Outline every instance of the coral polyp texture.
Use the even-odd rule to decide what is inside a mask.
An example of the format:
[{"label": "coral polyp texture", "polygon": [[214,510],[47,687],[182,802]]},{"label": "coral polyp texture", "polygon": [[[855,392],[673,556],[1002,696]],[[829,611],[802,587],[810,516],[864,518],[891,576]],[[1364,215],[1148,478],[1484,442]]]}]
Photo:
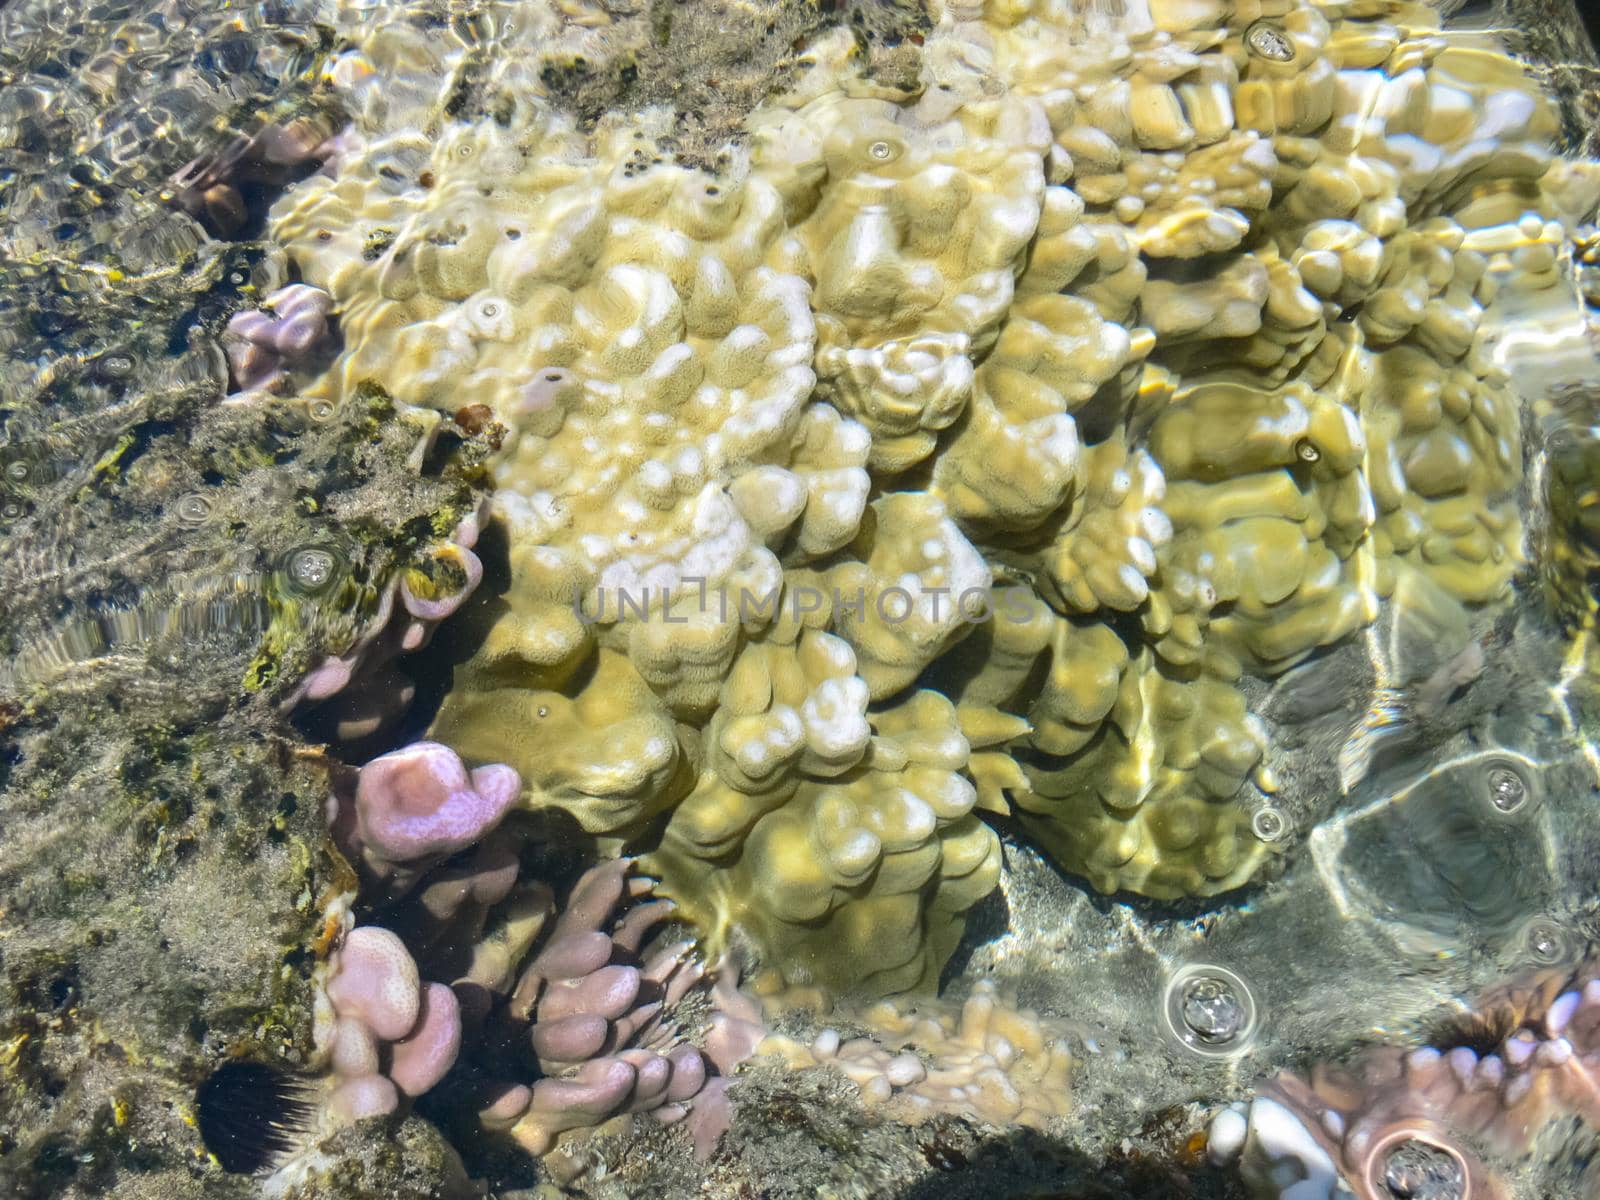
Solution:
[{"label": "coral polyp texture", "polygon": [[1215,1162],[1237,1162],[1253,1195],[1266,1198],[1355,1196],[1362,1200],[1434,1194],[1500,1200],[1520,1194],[1501,1169],[1532,1153],[1542,1127],[1572,1115],[1593,1128],[1600,1126],[1600,973],[1592,961],[1573,971],[1551,971],[1497,990],[1457,1021],[1451,1039],[1437,1046],[1377,1048],[1348,1068],[1318,1064],[1306,1079],[1286,1073],[1264,1084],[1254,1101],[1229,1106],[1212,1121],[1208,1151]]},{"label": "coral polyp texture", "polygon": [[495,596],[460,615],[465,656],[429,732],[471,760],[515,766],[527,809],[559,808],[609,844],[656,848],[650,867],[714,952],[739,928],[795,981],[888,991],[930,983],[999,869],[999,844],[975,810],[1011,811],[1059,863],[1099,887],[1167,899],[1237,889],[1272,869],[1284,846],[1252,834],[1250,816],[1276,788],[1270,732],[1247,703],[1251,680],[1272,678],[1370,625],[1399,588],[1458,613],[1503,602],[1522,560],[1520,406],[1477,333],[1498,292],[1560,286],[1554,261],[1521,250],[1564,238],[1598,190],[1592,169],[1556,156],[1557,112],[1511,59],[1449,44],[1425,6],[1391,22],[1349,3],[1147,4],[1112,20],[1079,3],[936,4],[915,72],[888,77],[837,28],[800,45],[789,88],[744,116],[741,136],[695,161],[673,157],[672,114],[651,107],[582,124],[551,99],[536,34],[470,69],[427,32],[390,23],[328,68],[358,120],[272,211],[269,228],[307,284],[331,295],[344,348],[302,396],[338,406],[373,383],[412,409],[487,413],[503,432],[490,466],[504,550]]}]

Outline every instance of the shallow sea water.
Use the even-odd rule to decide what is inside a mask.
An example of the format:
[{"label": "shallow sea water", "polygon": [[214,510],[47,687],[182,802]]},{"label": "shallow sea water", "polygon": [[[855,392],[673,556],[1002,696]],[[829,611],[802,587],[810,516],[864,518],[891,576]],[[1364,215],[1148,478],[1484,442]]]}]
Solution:
[{"label": "shallow sea water", "polygon": [[[327,148],[359,108],[378,124],[436,102],[437,66],[373,35],[386,26],[425,31],[464,97],[447,118],[465,127],[484,94],[531,79],[588,122],[678,95],[697,122],[640,118],[663,157],[699,165],[791,71],[783,62],[852,23],[884,89],[888,49],[939,45],[929,13],[887,4],[496,4],[0,4],[0,750],[0,1078],[0,1180],[24,1196],[365,1195],[340,1163],[374,1153],[342,1144],[315,1160],[323,1086],[380,1072],[331,1064],[325,1027],[329,952],[353,927],[394,925],[428,970],[396,866],[335,825],[342,866],[239,876],[242,889],[284,885],[284,921],[263,930],[219,906],[214,946],[181,909],[238,862],[265,871],[321,828],[324,797],[378,756],[435,735],[481,767],[468,742],[492,717],[449,707],[473,683],[483,603],[514,603],[519,568],[500,531],[522,512],[503,500],[480,522],[486,583],[454,624],[449,584],[424,574],[407,629],[394,581],[428,554],[455,563],[479,493],[518,490],[473,391],[412,448],[385,446],[354,411],[364,370],[390,386],[408,345],[344,359],[358,315],[378,340],[386,318],[341,297],[303,361],[228,359],[229,322],[327,267],[289,213],[329,162],[362,149]],[[888,1035],[866,997],[819,997],[800,953],[785,985],[745,970],[768,1034],[789,1040],[788,1067],[756,1067],[721,1152],[691,1154],[687,1122],[564,1141],[540,1166],[506,1130],[473,1125],[505,1047],[469,1021],[456,1071],[367,1134],[406,1147],[399,1117],[412,1110],[446,1131],[477,1183],[423,1183],[413,1195],[959,1195],[1581,1200],[1600,1196],[1600,756],[1596,727],[1600,552],[1600,252],[1593,200],[1575,183],[1560,222],[1504,223],[1501,297],[1482,311],[1473,352],[1507,375],[1520,429],[1519,564],[1502,594],[1442,612],[1426,590],[1364,588],[1376,619],[1235,685],[1266,733],[1272,787],[1243,771],[1235,803],[1275,868],[1221,894],[1175,898],[1104,892],[1053,858],[1015,813],[985,812],[1003,864],[943,962],[895,1012],[951,1021],[973,995],[1025,1011],[1071,1059],[1066,1085],[1044,1073],[1050,1102],[1011,1129],[980,1112],[981,1072],[1009,1067],[1020,1047],[990,1032],[963,1066],[983,1136],[925,1124],[907,1085],[844,1070],[802,1104],[783,1074],[836,1055],[840,1031],[920,1054],[927,1076],[955,1051]],[[1570,160],[1600,155],[1600,65],[1571,7],[1446,5],[1440,38],[1460,61],[1522,56],[1561,119],[1551,139]],[[662,820],[620,834],[587,819],[588,775],[567,812],[511,851],[525,887],[544,869],[563,895],[584,856],[663,850]],[[684,55],[680,94],[632,41],[640,84],[571,66],[636,26]],[[731,990],[763,941],[734,931],[743,902],[721,898],[716,920],[688,930]],[[229,1058],[268,1062],[293,1085],[206,1091]],[[704,1036],[715,1002],[699,987],[655,1047]],[[698,754],[712,705],[686,700],[665,726]],[[613,729],[572,734],[600,771],[635,745]],[[416,173],[447,121],[394,167],[395,196],[433,188]],[[1219,30],[1273,21],[1290,4],[1219,4]],[[343,652],[374,702],[317,683]],[[1416,22],[1423,5],[1345,4],[1356,17]],[[415,871],[465,872],[478,843],[436,853]],[[1530,183],[1475,176],[1461,194],[1526,196]],[[859,1123],[828,1129],[817,1111],[864,1096]],[[209,788],[207,754],[253,765]],[[1079,14],[1100,28],[1138,17],[1097,3]],[[873,471],[876,489],[927,484],[913,472]],[[1022,552],[994,551],[1011,584],[1027,578]],[[1217,261],[1203,258],[1170,278],[1200,282]],[[1037,674],[1010,709],[1024,714],[1043,686]],[[1535,268],[1556,283],[1519,289],[1516,273]],[[555,762],[567,747],[539,742],[530,757]],[[1142,608],[1108,618],[1122,637]]]}]

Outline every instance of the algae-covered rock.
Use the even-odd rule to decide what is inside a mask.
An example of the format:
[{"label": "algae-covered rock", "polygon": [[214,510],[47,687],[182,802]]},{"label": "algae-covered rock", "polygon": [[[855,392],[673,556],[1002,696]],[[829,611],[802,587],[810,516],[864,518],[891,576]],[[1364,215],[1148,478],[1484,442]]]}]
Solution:
[{"label": "algae-covered rock", "polygon": [[0,740],[0,1191],[19,1197],[250,1195],[253,1185],[210,1160],[196,1128],[195,1089],[220,1061],[242,1055],[295,1071],[309,1049],[310,984],[326,902],[348,875],[326,849],[324,760],[286,723],[278,702],[309,665],[362,639],[391,580],[472,508],[473,491],[445,447],[423,464],[424,427],[399,420],[382,392],[369,391],[337,413],[224,401],[229,375],[218,338],[230,315],[282,282],[282,261],[257,243],[217,243],[167,179],[199,159],[235,182],[250,177],[249,154],[222,170],[232,128],[244,143],[268,113],[303,111],[326,36],[302,11],[239,18],[176,6],[148,22],[27,4],[6,11],[2,41],[9,105],[0,130],[6,149],[4,270],[0,272],[0,460],[4,461],[0,521]]}]

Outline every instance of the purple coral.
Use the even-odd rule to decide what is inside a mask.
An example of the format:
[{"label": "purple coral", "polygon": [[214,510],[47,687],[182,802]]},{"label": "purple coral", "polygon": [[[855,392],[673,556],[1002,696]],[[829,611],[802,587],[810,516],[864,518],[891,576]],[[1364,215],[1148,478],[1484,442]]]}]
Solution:
[{"label": "purple coral", "polygon": [[530,1153],[547,1153],[562,1132],[596,1125],[621,1113],[648,1113],[665,1124],[682,1118],[707,1081],[708,1063],[699,1050],[683,1041],[672,1019],[672,1009],[704,975],[686,943],[675,943],[641,959],[645,938],[673,911],[670,902],[648,900],[649,880],[629,878],[630,860],[617,860],[592,868],[579,879],[550,935],[520,970],[513,987],[491,1019],[504,1039],[520,1042],[529,1060],[529,1084],[513,1078],[483,1088],[479,1117],[487,1127],[504,1130]]},{"label": "purple coral", "polygon": [[518,799],[521,781],[514,768],[494,764],[469,771],[453,751],[439,743],[421,742],[376,758],[360,769],[352,792],[336,796],[331,823],[336,842],[369,879],[380,883],[390,895],[405,894],[425,872],[440,861],[482,841],[496,827]]},{"label": "purple coral", "polygon": [[[336,1083],[328,1111],[341,1122],[389,1112],[400,1100],[433,1087],[451,1069],[464,1038],[474,1062],[464,1081],[484,1127],[505,1132],[531,1153],[545,1154],[561,1134],[626,1113],[648,1113],[664,1124],[688,1116],[691,1101],[705,1089],[708,1103],[691,1130],[698,1144],[709,1144],[726,1124],[727,1105],[703,1053],[684,1039],[674,1020],[674,1008],[705,975],[688,941],[647,950],[647,944],[675,906],[651,896],[652,881],[631,876],[632,860],[609,861],[583,872],[560,909],[548,885],[519,877],[531,827],[507,818],[521,791],[517,773],[505,765],[469,768],[446,746],[425,741],[376,758],[337,786],[329,808],[333,839],[360,870],[365,901],[382,905],[384,924],[356,927],[333,958],[325,994],[330,1015],[320,1039]],[[725,1029],[732,1017],[714,1019],[711,1042],[719,1051],[742,1040]]]},{"label": "purple coral", "polygon": [[1424,1170],[1459,1181],[1458,1194],[1488,1200],[1510,1195],[1508,1185],[1494,1176],[1473,1149],[1481,1144],[1510,1157],[1527,1151],[1539,1129],[1559,1114],[1572,1113],[1600,1129],[1600,963],[1590,962],[1575,972],[1547,972],[1489,993],[1460,1024],[1460,1037],[1435,1048],[1377,1047],[1349,1069],[1317,1064],[1306,1078],[1284,1074],[1265,1084],[1254,1102],[1225,1109],[1213,1122],[1209,1141],[1214,1161],[1240,1160],[1245,1178],[1269,1194],[1295,1180],[1314,1181],[1332,1196],[1336,1176],[1361,1200],[1386,1200],[1412,1174]]},{"label": "purple coral", "polygon": [[271,390],[288,376],[289,368],[311,363],[331,346],[330,316],[333,298],[324,290],[296,282],[269,294],[263,308],[235,312],[223,337],[235,391],[245,393]]},{"label": "purple coral", "polygon": [[191,161],[173,175],[170,181],[176,203],[185,211],[204,222],[213,235],[230,236],[248,222],[252,211],[244,196],[252,185],[275,188],[309,172],[324,156],[321,149],[328,137],[328,126],[321,117],[307,117],[284,124],[267,124],[252,137],[238,137],[224,148]]},{"label": "purple coral", "polygon": [[415,963],[399,936],[378,926],[361,926],[351,930],[331,959],[325,994],[331,1011],[331,1029],[322,1029],[321,1047],[328,1055],[335,1083],[328,1105],[329,1114],[339,1124],[394,1111],[402,1094],[413,1098],[432,1088],[453,1066],[460,1048],[461,1022],[457,1001],[450,988],[436,983],[422,983]]}]

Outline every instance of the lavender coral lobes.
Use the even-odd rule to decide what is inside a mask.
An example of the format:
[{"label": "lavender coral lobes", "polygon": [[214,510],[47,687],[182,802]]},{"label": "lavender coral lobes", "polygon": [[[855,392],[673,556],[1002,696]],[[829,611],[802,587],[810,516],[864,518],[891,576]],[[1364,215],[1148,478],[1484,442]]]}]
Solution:
[{"label": "lavender coral lobes", "polygon": [[653,937],[674,906],[650,897],[651,881],[632,876],[630,860],[610,861],[582,873],[559,908],[549,887],[520,869],[529,829],[505,818],[521,787],[516,771],[498,764],[468,770],[452,750],[435,743],[420,743],[372,760],[334,795],[332,836],[361,871],[363,903],[374,907],[374,921],[351,929],[329,960],[317,1040],[334,1084],[325,1109],[335,1124],[384,1113],[439,1084],[463,1051],[472,1062],[465,1102],[490,1129],[505,1130],[534,1154],[549,1151],[559,1134],[624,1113],[649,1113],[664,1124],[682,1118],[708,1078],[707,1062],[678,1033],[673,1009],[703,976],[690,944]]},{"label": "lavender coral lobes", "polygon": [[1286,1074],[1264,1084],[1257,1100],[1225,1109],[1213,1122],[1208,1146],[1215,1162],[1237,1161],[1256,1196],[1334,1197],[1344,1185],[1361,1200],[1386,1200],[1425,1178],[1456,1185],[1450,1194],[1492,1200],[1513,1194],[1495,1167],[1530,1152],[1541,1127],[1569,1113],[1600,1129],[1600,970],[1590,961],[1573,972],[1551,971],[1493,992],[1456,1023],[1459,1042],[1417,1048],[1381,1047],[1347,1068],[1318,1064],[1306,1079]]},{"label": "lavender coral lobes", "polygon": [[375,925],[353,928],[333,958],[325,992],[335,1020],[331,1033],[325,1033],[322,1048],[329,1056],[336,1085],[327,1105],[334,1120],[352,1120],[393,1112],[401,1094],[414,1097],[432,1088],[454,1064],[461,1041],[461,1020],[452,989],[436,983],[421,984],[415,964],[400,937]]},{"label": "lavender coral lobes", "polygon": [[521,780],[513,769],[495,764],[468,771],[454,751],[436,743],[422,742],[379,757],[360,770],[352,797],[340,804],[334,826],[335,836],[345,851],[380,881],[401,873],[414,879],[439,861],[479,842],[498,824],[518,798]]},{"label": "lavender coral lobes", "polygon": [[666,825],[653,865],[714,949],[738,925],[795,978],[889,990],[929,981],[998,871],[998,843],[972,810],[1011,810],[1061,864],[1101,888],[1170,898],[1231,890],[1271,869],[1286,844],[1254,835],[1249,816],[1276,788],[1270,730],[1245,701],[1266,680],[1368,627],[1394,597],[1465,630],[1465,610],[1501,602],[1522,557],[1520,415],[1488,334],[1499,296],[1559,287],[1558,251],[1596,190],[1594,169],[1552,155],[1557,117],[1512,60],[1451,48],[1420,10],[1403,26],[1309,0],[1219,17],[1215,6],[1153,3],[1137,17],[1101,22],[1066,0],[937,4],[915,81],[886,85],[840,29],[813,38],[793,89],[750,113],[712,172],[671,160],[662,113],[613,113],[589,131],[545,102],[536,49],[514,39],[463,110],[453,52],[417,31],[387,27],[331,69],[361,118],[320,173],[275,206],[270,226],[308,283],[332,295],[345,346],[306,395],[336,401],[373,379],[404,405],[446,412],[483,404],[504,428],[491,509],[505,536],[503,593],[463,614],[464,657],[429,736],[522,773],[526,806],[565,808],[588,833],[627,841]]}]

